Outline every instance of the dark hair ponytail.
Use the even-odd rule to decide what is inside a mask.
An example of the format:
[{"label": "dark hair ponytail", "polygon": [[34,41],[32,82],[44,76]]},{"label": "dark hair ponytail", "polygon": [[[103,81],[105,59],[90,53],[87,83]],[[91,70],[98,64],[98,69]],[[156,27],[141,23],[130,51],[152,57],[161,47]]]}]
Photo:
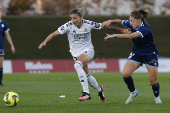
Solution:
[{"label": "dark hair ponytail", "polygon": [[148,9],[146,8],[140,8],[142,9],[132,11],[131,14],[131,16],[135,18],[136,19],[141,19],[141,21],[144,21],[145,19],[149,14]]}]

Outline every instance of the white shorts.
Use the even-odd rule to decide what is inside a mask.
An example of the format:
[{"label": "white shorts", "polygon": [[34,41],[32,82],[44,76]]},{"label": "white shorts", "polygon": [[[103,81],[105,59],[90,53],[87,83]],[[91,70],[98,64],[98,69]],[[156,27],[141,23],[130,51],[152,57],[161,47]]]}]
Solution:
[{"label": "white shorts", "polygon": [[81,54],[85,54],[89,56],[89,57],[93,59],[95,53],[94,48],[87,48],[89,49],[84,49],[84,50],[77,54],[77,56],[73,56],[73,60],[76,61]]}]

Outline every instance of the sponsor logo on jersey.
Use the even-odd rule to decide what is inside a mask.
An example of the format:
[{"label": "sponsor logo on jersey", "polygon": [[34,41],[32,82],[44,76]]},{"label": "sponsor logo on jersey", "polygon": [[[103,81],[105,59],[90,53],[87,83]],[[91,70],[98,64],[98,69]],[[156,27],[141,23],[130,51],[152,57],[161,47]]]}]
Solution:
[{"label": "sponsor logo on jersey", "polygon": [[86,32],[88,33],[76,34],[71,33],[71,34],[74,38],[74,40],[78,40],[87,38],[87,37],[90,33],[91,32]]}]

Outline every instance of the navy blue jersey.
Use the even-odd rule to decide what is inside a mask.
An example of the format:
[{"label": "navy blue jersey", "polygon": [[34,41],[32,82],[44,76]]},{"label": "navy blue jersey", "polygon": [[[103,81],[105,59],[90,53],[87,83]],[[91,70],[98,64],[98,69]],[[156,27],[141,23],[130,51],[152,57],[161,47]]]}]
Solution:
[{"label": "navy blue jersey", "polygon": [[2,20],[0,20],[0,49],[3,49],[4,51],[4,34],[9,31],[9,29],[7,23]]},{"label": "navy blue jersey", "polygon": [[144,21],[141,23],[140,27],[136,28],[138,29],[133,29],[133,28],[130,23],[130,20],[126,20],[122,21],[122,24],[127,27],[131,29],[131,33],[137,32],[140,33],[141,37],[136,38],[132,39],[133,43],[133,45],[132,52],[139,55],[151,55],[153,54],[158,55],[158,51],[156,46],[153,40],[153,37],[150,26]]}]

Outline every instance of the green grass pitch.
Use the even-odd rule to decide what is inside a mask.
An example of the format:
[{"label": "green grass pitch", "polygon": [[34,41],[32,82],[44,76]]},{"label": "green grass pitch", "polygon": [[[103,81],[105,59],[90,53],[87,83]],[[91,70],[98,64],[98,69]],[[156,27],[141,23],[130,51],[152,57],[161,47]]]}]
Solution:
[{"label": "green grass pitch", "polygon": [[[99,84],[104,86],[104,93],[107,100],[103,103],[99,102],[98,93],[94,89],[90,87],[90,92],[92,96],[92,100],[82,101],[78,101],[78,99],[81,95],[80,92],[82,92],[82,88],[76,73],[60,73],[38,74],[32,74],[20,73],[18,74],[4,74],[3,80],[4,86],[0,88],[0,113],[169,113],[170,111],[170,73],[159,73],[158,78],[160,85],[160,96],[163,104],[155,104],[152,89],[149,82],[149,78],[147,73],[135,73],[131,76],[133,77],[136,89],[139,91],[139,96],[135,98],[131,104],[127,105],[126,106],[125,102],[129,95],[129,92],[122,78],[121,73],[91,73],[97,80]],[[19,94],[20,100],[16,107],[9,107],[5,106],[3,102],[3,98],[4,94],[9,91],[14,91]],[[61,95],[65,95],[65,98],[60,98]]]}]

